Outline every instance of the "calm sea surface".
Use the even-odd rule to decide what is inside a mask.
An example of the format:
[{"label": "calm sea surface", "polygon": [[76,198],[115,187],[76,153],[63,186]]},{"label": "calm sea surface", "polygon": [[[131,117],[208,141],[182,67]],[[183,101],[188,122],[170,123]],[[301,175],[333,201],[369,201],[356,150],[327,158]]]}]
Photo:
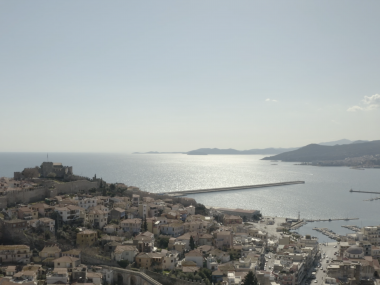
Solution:
[{"label": "calm sea surface", "polygon": [[[297,180],[304,180],[306,184],[227,192],[190,195],[199,202],[211,206],[251,209],[259,209],[264,215],[288,217],[297,217],[299,211],[302,218],[313,219],[344,218],[349,217],[360,218],[356,221],[327,222],[309,223],[297,231],[302,234],[308,233],[320,237],[322,241],[330,240],[311,229],[315,227],[327,227],[341,234],[351,232],[340,226],[346,224],[362,226],[380,224],[380,200],[368,202],[363,200],[376,197],[376,195],[367,194],[349,193],[349,189],[380,192],[380,169],[355,170],[344,167],[324,167],[300,166],[293,163],[278,162],[274,166],[273,162],[259,160],[264,156],[252,155],[222,155],[192,156],[177,154],[146,155],[108,154],[82,153],[49,153],[49,161],[60,162],[64,165],[72,166],[75,174],[91,177],[95,174],[108,182],[120,182],[139,187],[144,191],[157,192],[248,185]],[[26,167],[31,167],[39,165],[46,160],[46,153],[0,153],[0,176],[12,177],[14,171],[19,171]]]}]

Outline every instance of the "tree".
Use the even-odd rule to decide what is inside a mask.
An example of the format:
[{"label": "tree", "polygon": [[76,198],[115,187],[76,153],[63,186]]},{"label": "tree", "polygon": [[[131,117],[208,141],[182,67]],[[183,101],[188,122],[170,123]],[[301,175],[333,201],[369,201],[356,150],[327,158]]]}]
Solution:
[{"label": "tree", "polygon": [[56,176],[57,175],[53,172],[50,173],[46,176],[49,178],[55,178]]},{"label": "tree", "polygon": [[260,213],[256,213],[252,216],[253,220],[259,220],[262,216],[262,214]]},{"label": "tree", "polygon": [[193,249],[194,251],[195,245],[194,239],[191,235],[189,244],[192,251]]},{"label": "tree", "polygon": [[169,243],[169,238],[171,237],[165,236],[159,236],[156,238],[156,242],[159,248],[167,249],[165,248],[167,248]]},{"label": "tree", "polygon": [[255,275],[252,271],[249,271],[249,272],[244,279],[243,284],[244,285],[259,285],[258,281]]},{"label": "tree", "polygon": [[145,233],[148,229],[147,222],[146,217],[145,217],[143,225],[144,231]]},{"label": "tree", "polygon": [[244,214],[243,218],[243,222],[247,222],[247,218]]},{"label": "tree", "polygon": [[118,264],[123,268],[125,268],[129,265],[129,261],[127,260],[122,260],[118,261]]},{"label": "tree", "polygon": [[116,188],[115,184],[110,184],[110,190],[114,191]]}]

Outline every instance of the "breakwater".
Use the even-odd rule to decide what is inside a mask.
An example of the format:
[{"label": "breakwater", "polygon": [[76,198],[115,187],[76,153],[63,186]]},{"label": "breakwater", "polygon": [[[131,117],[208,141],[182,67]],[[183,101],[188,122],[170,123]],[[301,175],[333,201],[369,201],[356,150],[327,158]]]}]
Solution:
[{"label": "breakwater", "polygon": [[253,189],[260,188],[271,187],[282,186],[298,184],[303,184],[306,182],[304,181],[291,181],[287,182],[270,183],[266,184],[248,185],[243,186],[225,187],[219,188],[203,189],[189,190],[179,191],[163,192],[159,194],[164,194],[174,196],[181,196],[191,194],[207,193],[212,192],[232,191],[237,190]]},{"label": "breakwater", "polygon": [[374,192],[366,191],[352,190],[352,188],[349,192],[363,193],[376,194],[380,194],[380,192]]},{"label": "breakwater", "polygon": [[318,219],[312,220],[310,219],[306,221],[309,222],[322,222],[322,221],[324,222],[329,221],[327,222],[336,221],[346,221],[353,220],[357,220],[360,218],[334,218],[330,219]]}]

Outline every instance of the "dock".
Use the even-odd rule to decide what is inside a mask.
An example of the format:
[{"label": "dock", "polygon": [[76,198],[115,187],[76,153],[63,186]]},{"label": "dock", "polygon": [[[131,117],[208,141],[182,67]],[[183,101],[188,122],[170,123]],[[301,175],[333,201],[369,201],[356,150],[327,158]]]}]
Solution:
[{"label": "dock", "polygon": [[355,232],[361,232],[361,229],[359,227],[350,225],[343,225],[340,227],[346,228]]},{"label": "dock", "polygon": [[221,188],[201,189],[191,190],[177,191],[158,193],[160,194],[164,194],[169,195],[175,197],[180,196],[184,196],[190,194],[208,193],[213,192],[217,192],[230,191],[239,190],[252,189],[261,188],[272,187],[283,186],[299,184],[303,184],[306,182],[304,181],[288,181],[290,182],[285,182],[271,183],[265,184],[249,185],[243,186],[225,187]]},{"label": "dock", "polygon": [[319,228],[316,227],[312,229],[322,233],[323,234],[327,236],[332,239],[336,239],[334,240],[340,241],[342,238],[343,237],[337,234],[331,230],[326,228]]}]

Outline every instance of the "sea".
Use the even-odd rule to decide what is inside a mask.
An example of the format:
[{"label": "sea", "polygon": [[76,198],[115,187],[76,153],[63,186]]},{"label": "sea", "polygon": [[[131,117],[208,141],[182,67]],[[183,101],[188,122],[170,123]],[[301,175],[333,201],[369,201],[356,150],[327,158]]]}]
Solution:
[{"label": "sea", "polygon": [[297,165],[297,163],[263,160],[261,155],[201,155],[169,154],[127,154],[105,153],[48,153],[11,153],[0,153],[0,176],[13,177],[13,172],[22,170],[26,167],[40,166],[43,161],[61,162],[63,165],[72,166],[75,174],[90,177],[96,175],[109,183],[120,182],[131,185],[152,193],[211,188],[260,184],[301,180],[304,184],[213,193],[208,193],[189,195],[198,202],[208,206],[260,210],[264,216],[276,216],[281,217],[309,219],[360,218],[350,221],[314,222],[308,223],[296,231],[301,234],[310,234],[317,237],[323,242],[333,241],[313,229],[315,227],[321,227],[328,228],[339,234],[354,233],[341,225],[355,225],[360,227],[372,225],[380,225],[380,200],[364,201],[380,196],[375,194],[349,193],[350,189],[356,190],[380,192],[380,169],[371,169],[359,170],[346,167],[321,167]]}]

